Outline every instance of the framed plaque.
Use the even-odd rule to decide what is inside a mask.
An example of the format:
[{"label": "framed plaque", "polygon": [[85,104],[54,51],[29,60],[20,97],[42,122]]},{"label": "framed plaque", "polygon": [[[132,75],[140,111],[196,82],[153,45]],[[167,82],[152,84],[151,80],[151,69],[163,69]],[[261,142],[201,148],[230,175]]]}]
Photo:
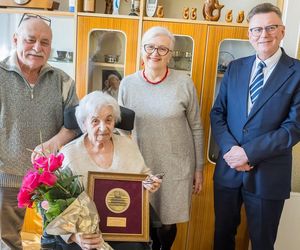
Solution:
[{"label": "framed plaque", "polygon": [[100,217],[100,227],[104,240],[109,241],[130,241],[145,242],[149,241],[149,196],[148,191],[144,189],[142,181],[146,179],[146,175],[136,174],[106,173],[94,172],[88,171],[88,193],[95,203]]}]

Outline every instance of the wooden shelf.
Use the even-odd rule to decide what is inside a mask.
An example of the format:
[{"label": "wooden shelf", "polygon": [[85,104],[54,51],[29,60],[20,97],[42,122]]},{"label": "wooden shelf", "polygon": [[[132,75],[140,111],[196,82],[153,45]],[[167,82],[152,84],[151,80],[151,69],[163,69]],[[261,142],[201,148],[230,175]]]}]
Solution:
[{"label": "wooden shelf", "polygon": [[17,14],[30,13],[42,15],[49,16],[58,16],[69,17],[73,17],[75,16],[74,12],[60,11],[58,11],[54,10],[54,11],[38,9],[19,8],[0,8],[0,13]]},{"label": "wooden shelf", "polygon": [[166,22],[180,23],[197,24],[205,24],[210,25],[227,26],[244,27],[248,27],[248,24],[246,23],[239,23],[231,22],[233,23],[221,22],[217,21],[217,22],[212,21],[198,20],[185,19],[171,18],[166,18],[150,17],[144,16],[142,19],[145,21],[149,21]]},{"label": "wooden shelf", "polygon": [[116,18],[125,19],[131,19],[138,20],[139,18],[139,16],[120,15],[115,15],[99,13],[82,12],[77,12],[78,16],[81,16],[96,17],[113,18],[116,19]]}]

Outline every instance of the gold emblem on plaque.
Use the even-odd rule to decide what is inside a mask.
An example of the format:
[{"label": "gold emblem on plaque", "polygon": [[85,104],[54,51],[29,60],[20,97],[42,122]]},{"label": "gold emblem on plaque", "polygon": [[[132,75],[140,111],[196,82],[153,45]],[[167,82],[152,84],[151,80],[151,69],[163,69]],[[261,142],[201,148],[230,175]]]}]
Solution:
[{"label": "gold emblem on plaque", "polygon": [[121,213],[125,212],[128,208],[130,204],[130,197],[127,191],[121,188],[114,188],[108,192],[105,199],[106,205],[109,210],[114,213]]}]

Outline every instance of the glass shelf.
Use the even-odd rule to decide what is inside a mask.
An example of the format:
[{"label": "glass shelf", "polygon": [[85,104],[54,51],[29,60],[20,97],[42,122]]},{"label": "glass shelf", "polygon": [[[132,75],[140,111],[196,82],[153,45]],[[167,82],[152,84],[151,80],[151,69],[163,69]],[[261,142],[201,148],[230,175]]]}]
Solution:
[{"label": "glass shelf", "polygon": [[108,63],[102,62],[98,62],[92,61],[91,63],[96,66],[106,67],[110,68],[108,67],[117,68],[122,68],[120,69],[124,68],[124,65],[122,64]]},{"label": "glass shelf", "polygon": [[74,63],[72,62],[74,61],[70,60],[65,59],[67,60],[62,60],[54,58],[50,58],[49,57],[48,62],[52,62],[65,63]]},{"label": "glass shelf", "polygon": [[188,36],[179,35],[175,35],[175,45],[173,51],[173,56],[170,61],[168,67],[172,69],[183,71],[187,72],[187,74],[191,75],[192,63],[193,56],[194,42],[192,38]]},{"label": "glass shelf", "polygon": [[[251,45],[248,40],[237,40],[227,39],[222,41],[219,47],[218,58],[218,64],[216,70],[216,81],[215,86],[214,99],[217,97],[222,79],[229,63],[233,60],[255,54],[255,51]],[[217,157],[218,159],[219,150],[218,146],[215,141],[212,135],[210,129],[209,136],[208,159],[211,163],[216,163]]]},{"label": "glass shelf", "polygon": [[88,93],[96,90],[100,90],[105,91],[109,93],[116,98],[117,98],[118,89],[120,81],[124,77],[125,59],[126,36],[123,32],[115,30],[97,30],[99,29],[91,31],[89,39],[89,46],[88,73]]}]

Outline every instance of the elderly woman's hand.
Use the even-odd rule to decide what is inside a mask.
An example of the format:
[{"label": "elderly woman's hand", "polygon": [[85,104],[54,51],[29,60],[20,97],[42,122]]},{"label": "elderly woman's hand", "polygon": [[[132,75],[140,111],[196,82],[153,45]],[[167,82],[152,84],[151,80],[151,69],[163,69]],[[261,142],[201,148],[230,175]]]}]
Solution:
[{"label": "elderly woman's hand", "polygon": [[82,234],[78,233],[76,234],[72,234],[71,239],[72,241],[77,243],[83,250],[94,249],[101,249],[102,246],[104,241],[103,240],[102,236],[100,233],[90,234]]},{"label": "elderly woman's hand", "polygon": [[152,193],[156,192],[159,189],[162,182],[162,176],[149,175],[143,182],[143,184],[144,188],[148,190]]},{"label": "elderly woman's hand", "polygon": [[199,194],[203,187],[202,188],[203,182],[203,171],[201,170],[196,170],[194,176],[193,194]]}]

